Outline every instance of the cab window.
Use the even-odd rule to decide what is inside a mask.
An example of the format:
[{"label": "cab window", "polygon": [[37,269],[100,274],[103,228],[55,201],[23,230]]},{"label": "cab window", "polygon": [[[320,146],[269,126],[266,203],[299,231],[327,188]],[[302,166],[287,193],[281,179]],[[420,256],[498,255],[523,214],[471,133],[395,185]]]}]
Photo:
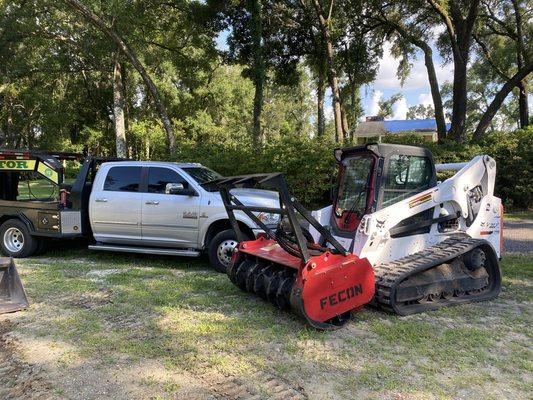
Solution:
[{"label": "cab window", "polygon": [[136,192],[139,192],[142,167],[118,166],[110,168],[105,180],[104,187],[104,191]]},{"label": "cab window", "polygon": [[168,168],[152,167],[149,168],[148,181],[148,192],[151,193],[165,194],[166,185],[169,183],[181,183],[186,190],[189,186],[188,182],[180,175],[175,171]]},{"label": "cab window", "polygon": [[426,157],[403,155],[392,155],[389,160],[388,170],[384,187],[384,194],[382,203],[382,207],[386,207],[397,202],[429,188],[431,183],[432,175],[432,169],[430,160]]},{"label": "cab window", "polygon": [[40,174],[35,171],[27,171],[18,173],[18,187],[16,197],[16,201],[29,201],[33,200],[38,201],[53,201],[57,200],[59,195],[58,186],[47,179],[46,179]]}]

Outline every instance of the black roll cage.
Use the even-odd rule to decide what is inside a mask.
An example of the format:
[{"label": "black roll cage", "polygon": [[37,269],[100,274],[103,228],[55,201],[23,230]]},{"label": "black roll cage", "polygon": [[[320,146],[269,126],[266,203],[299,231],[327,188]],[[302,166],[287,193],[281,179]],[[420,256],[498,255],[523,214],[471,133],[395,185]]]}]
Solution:
[{"label": "black roll cage", "polygon": [[[322,235],[324,244],[328,243],[334,246],[332,250],[346,256],[350,253],[336,240],[329,230],[320,224],[296,199],[289,191],[286,181],[282,173],[269,173],[265,174],[259,174],[245,175],[222,178],[216,181],[232,227],[235,232],[239,242],[243,241],[244,237],[237,221],[234,211],[242,211],[260,227],[272,240],[277,240],[277,233],[261,221],[254,212],[276,213],[282,216],[287,216],[290,226],[295,235],[296,243],[300,252],[302,260],[307,263],[311,257],[303,231],[297,217],[297,212]],[[231,192],[233,188],[254,188],[260,186],[278,192],[280,208],[245,205]]]}]

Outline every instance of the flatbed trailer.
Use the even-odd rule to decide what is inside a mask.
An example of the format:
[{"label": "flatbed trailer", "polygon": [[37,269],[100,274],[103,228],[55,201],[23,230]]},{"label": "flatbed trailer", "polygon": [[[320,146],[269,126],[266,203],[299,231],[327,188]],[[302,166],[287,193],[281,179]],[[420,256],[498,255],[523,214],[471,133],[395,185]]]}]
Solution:
[{"label": "flatbed trailer", "polygon": [[[76,153],[32,151],[24,150],[0,150],[0,233],[2,250],[4,254],[16,257],[29,257],[43,247],[45,238],[73,238],[91,235],[91,231],[88,212],[88,204],[92,183],[99,163],[106,161],[116,161],[121,159],[92,157]],[[33,174],[57,187],[57,195],[46,199],[35,198],[24,200],[19,198],[19,184],[24,173]],[[76,161],[81,163],[80,170],[73,184],[65,184],[65,161]],[[30,196],[32,189],[28,189]]]}]

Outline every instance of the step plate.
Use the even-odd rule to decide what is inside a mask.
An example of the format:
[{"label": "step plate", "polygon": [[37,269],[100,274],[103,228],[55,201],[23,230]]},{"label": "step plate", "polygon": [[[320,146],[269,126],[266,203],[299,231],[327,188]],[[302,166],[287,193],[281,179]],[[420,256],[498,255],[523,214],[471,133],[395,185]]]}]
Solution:
[{"label": "step plate", "polygon": [[181,256],[188,257],[199,257],[201,253],[197,251],[189,250],[169,249],[165,248],[143,247],[126,246],[110,245],[100,245],[90,245],[87,247],[91,250],[108,251],[125,252],[142,254],[161,255]]}]

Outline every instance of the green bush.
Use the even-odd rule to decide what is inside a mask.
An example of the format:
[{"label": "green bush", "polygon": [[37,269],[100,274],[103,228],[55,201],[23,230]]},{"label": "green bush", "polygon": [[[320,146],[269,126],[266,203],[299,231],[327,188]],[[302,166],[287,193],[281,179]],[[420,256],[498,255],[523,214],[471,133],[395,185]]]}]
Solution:
[{"label": "green bush", "polygon": [[[333,149],[338,146],[332,141],[322,138],[308,138],[290,135],[268,140],[262,148],[254,148],[248,140],[220,140],[210,139],[211,135],[206,135],[200,140],[179,140],[180,145],[175,158],[181,161],[199,162],[227,176],[264,172],[283,172],[294,195],[307,207],[323,206],[329,202],[329,191],[335,168]],[[437,163],[461,162],[471,160],[475,155],[488,154],[497,161],[496,195],[500,196],[507,207],[520,208],[528,208],[532,206],[533,152],[533,127],[525,130],[490,134],[480,143],[459,144],[451,141],[440,144],[426,142],[416,136],[407,136],[390,138],[396,143],[426,146],[431,150]]]},{"label": "green bush", "polygon": [[285,136],[268,141],[262,148],[255,148],[249,143],[204,141],[199,143],[191,143],[181,144],[176,157],[181,161],[199,162],[226,176],[266,172],[281,172],[285,174],[292,193],[306,206],[315,207],[326,203],[332,175],[334,170],[333,151],[335,147],[334,142],[323,139],[313,139],[294,136]]}]

